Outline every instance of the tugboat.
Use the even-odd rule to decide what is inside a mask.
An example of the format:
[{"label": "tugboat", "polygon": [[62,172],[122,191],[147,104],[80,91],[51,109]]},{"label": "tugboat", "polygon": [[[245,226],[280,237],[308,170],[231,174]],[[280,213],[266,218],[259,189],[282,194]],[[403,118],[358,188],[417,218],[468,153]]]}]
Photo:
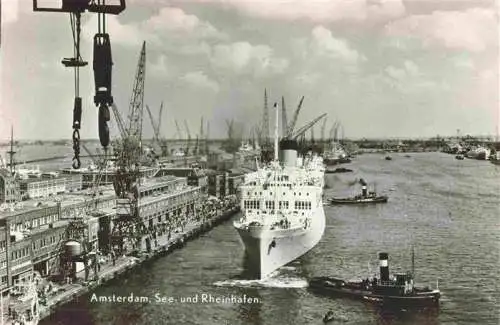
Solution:
[{"label": "tugboat", "polygon": [[352,169],[344,168],[342,167],[333,169],[328,167],[327,167],[325,171],[326,174],[333,173],[342,173],[353,172],[353,170]]},{"label": "tugboat", "polygon": [[330,198],[329,200],[330,204],[334,205],[341,204],[357,204],[378,203],[385,203],[388,201],[388,197],[383,195],[382,196],[378,196],[375,191],[368,192],[367,187],[367,183],[362,179],[360,179],[360,183],[362,186],[362,193],[353,197],[349,198]]},{"label": "tugboat", "polygon": [[[375,278],[358,281],[347,281],[327,276],[315,277],[309,280],[309,289],[315,292],[332,296],[346,296],[380,304],[389,305],[392,307],[430,307],[439,305],[439,299],[441,294],[439,288],[433,289],[427,287],[421,288],[414,286],[414,271],[403,273],[396,273],[390,279],[389,274],[388,253],[379,253],[380,267],[380,279]],[[412,266],[414,260],[412,252]]]}]

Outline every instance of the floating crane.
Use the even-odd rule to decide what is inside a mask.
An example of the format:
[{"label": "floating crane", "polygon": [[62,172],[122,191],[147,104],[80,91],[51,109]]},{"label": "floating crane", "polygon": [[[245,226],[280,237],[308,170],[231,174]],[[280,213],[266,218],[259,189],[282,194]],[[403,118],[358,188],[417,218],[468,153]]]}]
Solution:
[{"label": "floating crane", "polygon": [[106,33],[106,25],[105,14],[119,15],[125,8],[125,0],[120,0],[119,5],[106,5],[104,0],[62,0],[62,6],[58,8],[43,7],[38,5],[38,0],[33,0],[33,11],[40,12],[49,12],[70,13],[70,18],[73,40],[74,56],[71,58],[64,58],[61,63],[66,67],[73,68],[75,75],[75,93],[73,111],[73,133],[72,137],[74,154],[72,166],[75,170],[81,167],[80,154],[80,135],[82,108],[82,98],[79,91],[80,72],[80,68],[89,64],[81,58],[80,49],[81,16],[85,11],[97,13],[98,17],[98,31],[93,40],[93,64],[95,88],[94,104],[99,107],[98,114],[98,126],[100,143],[105,149],[109,144],[109,128],[107,123],[110,119],[109,107],[113,102],[113,98],[111,94],[112,78],[112,65],[111,46],[109,34]]}]

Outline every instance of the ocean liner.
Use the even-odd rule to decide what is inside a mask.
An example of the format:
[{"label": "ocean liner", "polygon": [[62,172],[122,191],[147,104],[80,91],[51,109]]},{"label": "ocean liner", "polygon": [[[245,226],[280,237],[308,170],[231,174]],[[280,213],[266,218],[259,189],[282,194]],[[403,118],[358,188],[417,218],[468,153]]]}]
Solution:
[{"label": "ocean liner", "polygon": [[324,183],[324,167],[322,158],[312,153],[308,154],[304,157],[298,157],[298,142],[293,139],[283,139],[278,144],[278,124],[275,128],[274,160],[264,167],[258,167],[256,172],[245,175],[244,183],[240,186],[242,218],[234,222],[234,227],[238,232],[245,247],[248,267],[254,277],[261,279],[268,277],[273,271],[303,255],[314,247],[322,237],[325,227],[325,217],[323,208],[322,195]]}]

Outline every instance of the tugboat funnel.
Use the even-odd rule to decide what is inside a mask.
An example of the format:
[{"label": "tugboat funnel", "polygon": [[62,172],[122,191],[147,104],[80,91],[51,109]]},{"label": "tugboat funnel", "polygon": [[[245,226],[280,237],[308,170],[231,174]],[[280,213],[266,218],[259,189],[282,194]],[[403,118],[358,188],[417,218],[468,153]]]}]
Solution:
[{"label": "tugboat funnel", "polygon": [[386,253],[379,253],[380,271],[381,282],[389,281],[389,271],[388,258],[388,254]]},{"label": "tugboat funnel", "polygon": [[366,185],[363,185],[362,188],[362,196],[365,197],[367,196],[367,189]]}]

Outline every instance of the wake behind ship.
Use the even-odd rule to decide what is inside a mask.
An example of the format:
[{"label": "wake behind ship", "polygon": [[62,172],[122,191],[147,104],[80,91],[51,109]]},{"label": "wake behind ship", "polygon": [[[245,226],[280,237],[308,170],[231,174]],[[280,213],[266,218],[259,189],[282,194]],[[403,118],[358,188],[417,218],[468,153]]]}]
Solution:
[{"label": "wake behind ship", "polygon": [[296,259],[311,250],[321,239],[325,228],[325,216],[323,208],[322,195],[324,180],[324,167],[322,158],[314,154],[310,154],[305,157],[298,157],[298,143],[294,140],[285,139],[279,143],[279,161],[277,149],[277,140],[275,140],[275,160],[263,168],[258,168],[256,172],[247,174],[241,188],[241,207],[242,215],[241,219],[234,222],[234,226],[238,232],[245,247],[249,269],[253,276],[262,279],[268,277],[270,273]]}]

